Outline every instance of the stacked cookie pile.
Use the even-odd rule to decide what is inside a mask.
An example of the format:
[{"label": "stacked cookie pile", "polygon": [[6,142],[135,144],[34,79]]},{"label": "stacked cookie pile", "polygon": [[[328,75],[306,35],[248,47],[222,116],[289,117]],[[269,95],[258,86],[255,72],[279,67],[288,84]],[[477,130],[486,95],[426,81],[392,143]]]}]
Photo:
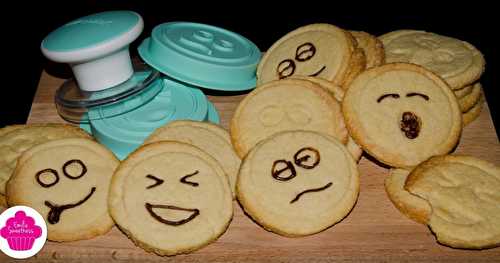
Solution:
[{"label": "stacked cookie pile", "polygon": [[478,80],[484,68],[484,61],[480,53],[467,43],[421,31],[396,31],[378,38],[364,32],[348,31],[329,24],[313,24],[296,29],[275,42],[262,59],[257,70],[258,87],[247,95],[238,106],[230,123],[229,132],[221,127],[204,122],[176,121],[159,128],[147,138],[141,146],[120,163],[111,152],[78,128],[65,125],[40,125],[12,126],[0,129],[0,194],[5,194],[8,205],[28,205],[39,211],[48,221],[49,240],[64,241],[88,239],[105,233],[115,224],[139,247],[159,255],[173,255],[192,252],[216,240],[226,231],[233,217],[233,200],[237,199],[248,216],[265,229],[284,236],[297,237],[318,233],[340,222],[354,208],[360,189],[360,178],[357,163],[364,151],[380,162],[391,167],[385,185],[388,196],[401,212],[416,221],[430,226],[440,243],[456,248],[486,248],[500,245],[500,168],[472,157],[448,155],[459,142],[464,123],[469,123],[482,107],[482,92]]},{"label": "stacked cookie pile", "polygon": [[444,79],[453,91],[457,98],[463,118],[463,126],[467,125],[479,116],[484,103],[484,97],[481,85],[479,79],[484,71],[485,61],[481,52],[472,45],[466,42],[449,37],[423,31],[407,30],[398,30],[380,36],[379,39],[383,42],[386,60],[387,63],[401,62],[417,64],[424,67],[432,71]]}]

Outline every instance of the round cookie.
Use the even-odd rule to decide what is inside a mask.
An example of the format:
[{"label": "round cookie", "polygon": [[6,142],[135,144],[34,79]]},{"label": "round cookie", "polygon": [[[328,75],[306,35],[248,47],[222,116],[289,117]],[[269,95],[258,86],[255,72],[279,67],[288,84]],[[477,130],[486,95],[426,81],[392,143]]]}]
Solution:
[{"label": "round cookie", "polygon": [[5,194],[5,185],[12,173],[16,165],[17,158],[26,150],[34,146],[51,140],[58,139],[78,137],[85,138],[93,138],[83,130],[73,125],[61,124],[29,124],[27,125],[11,125],[0,129],[0,194]]},{"label": "round cookie", "polygon": [[481,95],[481,96],[478,102],[468,111],[462,114],[463,124],[462,122],[464,128],[466,126],[475,120],[480,114],[482,110],[485,100],[484,95]]},{"label": "round cookie", "polygon": [[342,220],[354,206],[359,192],[359,175],[356,163],[343,144],[332,138],[316,132],[306,131],[287,131],[275,135],[261,142],[249,152],[243,161],[237,181],[237,196],[239,201],[246,213],[267,230],[286,236],[303,236],[320,232]]},{"label": "round cookie", "polygon": [[474,84],[467,86],[453,91],[458,99],[459,99],[471,93],[473,88]]},{"label": "round cookie", "polygon": [[344,144],[347,140],[347,135],[339,102],[327,91],[319,86],[309,81],[293,79],[268,82],[249,93],[239,104],[230,123],[230,133],[233,146],[240,157],[244,157],[258,142],[281,131],[302,129],[321,132],[336,138]]},{"label": "round cookie", "polygon": [[130,155],[119,167],[115,173],[110,187],[109,206],[111,215],[122,231],[137,245],[147,251],[162,255],[172,255],[194,251],[214,241],[225,232],[232,218],[233,212],[231,191],[227,177],[219,163],[213,158],[199,148],[185,143],[169,141],[161,141],[142,146]]},{"label": "round cookie", "polygon": [[[329,81],[316,77],[293,76],[293,79],[299,79],[306,80],[312,82],[329,91],[335,98],[340,104],[343,100],[344,94],[344,90],[340,86],[336,85]],[[348,139],[346,145],[348,150],[357,162],[361,157],[363,151],[348,134]],[[343,122],[343,118],[341,121]],[[346,125],[342,124],[344,126]]]},{"label": "round cookie", "polygon": [[34,208],[43,216],[47,223],[48,239],[55,241],[72,241],[92,238],[105,233],[110,230],[114,224],[108,212],[107,205],[108,191],[113,173],[120,161],[105,147],[92,140],[80,138],[68,138],[55,140],[38,145],[24,152],[20,157],[12,176],[7,184],[7,201],[9,206],[24,205]]},{"label": "round cookie", "polygon": [[271,81],[299,75],[306,76],[313,76],[323,78],[333,82],[338,85],[342,85],[355,76],[359,68],[364,69],[366,63],[364,55],[357,47],[357,43],[349,33],[335,26],[327,24],[313,24],[301,27],[285,35],[272,45],[262,58],[257,69],[257,73],[258,85]]},{"label": "round cookie", "polygon": [[462,112],[466,112],[472,108],[479,100],[481,96],[482,92],[482,87],[480,83],[475,83],[471,92],[471,93],[459,99],[458,100],[459,106]]},{"label": "round cookie", "polygon": [[469,156],[450,155],[446,156],[438,156],[431,158],[418,166],[410,173],[406,182],[405,189],[428,201],[432,209],[428,224],[440,243],[454,248],[480,249],[500,246],[500,190],[500,167],[488,162]]},{"label": "round cookie", "polygon": [[366,59],[366,69],[379,66],[385,63],[385,55],[384,48],[382,43],[379,39],[372,35],[368,33],[361,31],[349,31],[356,40],[359,46],[363,51],[365,55]]},{"label": "round cookie", "polygon": [[391,201],[398,210],[403,214],[409,218],[419,223],[423,224],[427,223],[431,213],[431,209],[427,201],[409,193],[404,188],[405,183],[410,171],[402,169],[390,169],[390,174],[385,180],[385,189],[388,196]]},{"label": "round cookie", "polygon": [[233,194],[233,198],[235,197],[234,190],[236,179],[241,161],[234,151],[230,139],[229,133],[221,127],[211,123],[185,120],[177,120],[157,129],[144,141],[144,144],[160,141],[170,140],[187,143],[195,146],[201,149],[216,159],[223,169],[229,180]]},{"label": "round cookie", "polygon": [[441,77],[449,84],[452,89],[459,89],[472,83],[479,79],[484,70],[485,65],[485,61],[482,54],[473,46],[467,42],[429,32],[410,30],[397,30],[378,37],[384,44],[386,63],[400,62],[404,62],[416,64],[424,67],[432,71]]},{"label": "round cookie", "polygon": [[345,122],[351,136],[363,149],[380,161],[390,166],[409,169],[432,156],[447,153],[453,149],[459,139],[462,127],[461,120],[461,113],[455,96],[444,81],[433,73],[417,65],[400,63],[394,63],[367,70],[358,76],[351,84],[347,90],[342,105]]}]

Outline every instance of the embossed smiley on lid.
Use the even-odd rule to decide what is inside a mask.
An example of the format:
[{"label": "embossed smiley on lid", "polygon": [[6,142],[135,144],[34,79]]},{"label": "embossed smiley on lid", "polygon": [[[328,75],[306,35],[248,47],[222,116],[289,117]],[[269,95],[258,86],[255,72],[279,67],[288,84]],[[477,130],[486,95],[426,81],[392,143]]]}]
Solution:
[{"label": "embossed smiley on lid", "polygon": [[153,29],[151,37],[146,39],[139,47],[139,53],[143,60],[159,71],[175,79],[194,85],[210,89],[231,91],[246,90],[256,87],[256,78],[255,73],[261,54],[257,46],[246,38],[231,31],[213,26],[203,24],[183,22],[171,22],[158,25]]}]

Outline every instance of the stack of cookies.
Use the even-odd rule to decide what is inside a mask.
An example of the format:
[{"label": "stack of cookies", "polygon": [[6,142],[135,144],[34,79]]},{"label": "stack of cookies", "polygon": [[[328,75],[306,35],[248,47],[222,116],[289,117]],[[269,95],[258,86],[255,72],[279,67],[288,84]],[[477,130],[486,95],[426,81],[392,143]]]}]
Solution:
[{"label": "stack of cookies", "polygon": [[386,60],[387,63],[399,62],[412,63],[422,66],[432,71],[444,79],[453,91],[457,98],[463,118],[463,126],[467,125],[479,116],[484,103],[484,98],[481,84],[479,83],[479,79],[483,72],[485,65],[485,61],[481,52],[472,45],[467,42],[429,32],[412,30],[398,30],[380,36],[379,39],[383,42]]}]

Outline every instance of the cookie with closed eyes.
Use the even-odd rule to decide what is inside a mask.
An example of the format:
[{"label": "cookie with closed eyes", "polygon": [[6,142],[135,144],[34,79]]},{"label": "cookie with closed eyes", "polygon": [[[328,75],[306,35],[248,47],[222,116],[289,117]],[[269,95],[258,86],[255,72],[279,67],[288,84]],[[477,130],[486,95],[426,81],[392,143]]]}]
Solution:
[{"label": "cookie with closed eyes", "polygon": [[132,153],[119,167],[114,175],[110,188],[109,207],[111,215],[122,231],[138,246],[149,252],[153,252],[159,255],[174,255],[194,251],[214,241],[225,232],[232,218],[233,213],[231,189],[226,175],[220,164],[212,157],[197,147],[184,143],[172,141],[161,141],[144,145]]},{"label": "cookie with closed eyes", "polygon": [[432,156],[448,153],[457,143],[461,134],[462,124],[461,112],[454,94],[446,83],[436,75],[422,67],[413,64],[393,63],[370,69],[360,74],[351,84],[347,90],[342,103],[342,110],[345,118],[345,122],[351,136],[365,151],[381,162],[394,167],[405,168],[411,168]]},{"label": "cookie with closed eyes", "polygon": [[348,82],[356,75],[365,68],[366,60],[362,51],[357,46],[356,42],[349,32],[335,26],[328,24],[310,24],[291,31],[273,44],[265,54],[259,64],[257,70],[257,74],[258,86],[267,82],[286,78],[299,75],[306,76],[319,77],[333,82],[338,85],[342,85]]},{"label": "cookie with closed eyes", "polygon": [[343,143],[347,142],[347,131],[345,127],[339,102],[326,90],[316,84],[306,80],[290,79],[269,82],[255,89],[244,98],[237,107],[230,124],[230,133],[233,145],[238,155],[243,157],[260,141],[281,131],[294,130],[300,129],[321,132],[336,138]]},{"label": "cookie with closed eyes", "polygon": [[322,231],[343,219],[354,206],[359,192],[359,175],[356,163],[344,145],[328,136],[316,132],[306,131],[285,131],[277,134],[261,142],[249,152],[243,161],[237,181],[237,197],[245,212],[264,228],[281,235],[294,237],[309,235]]},{"label": "cookie with closed eyes", "polygon": [[446,155],[433,157],[419,165],[409,174],[405,187],[409,192],[426,200],[433,209],[427,224],[435,235],[439,243],[455,248],[480,249],[495,247],[500,245],[500,167],[489,162],[471,156],[459,155]]},{"label": "cookie with closed eyes", "polygon": [[106,233],[114,224],[108,212],[107,202],[109,185],[115,169],[119,163],[118,159],[105,147],[92,140],[80,138],[66,138],[52,141],[37,145],[24,152],[19,158],[15,169],[7,184],[6,192],[8,206],[23,205],[32,207],[42,215],[47,223],[48,239],[55,241],[72,241],[92,238]]},{"label": "cookie with closed eyes", "polygon": [[220,126],[206,122],[184,120],[180,120],[169,123],[166,125],[155,130],[143,143],[146,144],[154,142],[167,140],[183,142],[193,145],[201,149],[216,159],[223,168],[229,180],[234,198],[234,188],[238,171],[241,161],[240,159],[234,151],[231,143],[229,133]]},{"label": "cookie with closed eyes", "polygon": [[378,37],[383,43],[385,52],[386,62],[389,63],[403,62],[416,64],[424,67],[440,76],[455,90],[471,84],[479,79],[484,70],[485,64],[484,57],[478,49],[469,43],[453,38],[429,32],[413,30],[397,30]]}]

